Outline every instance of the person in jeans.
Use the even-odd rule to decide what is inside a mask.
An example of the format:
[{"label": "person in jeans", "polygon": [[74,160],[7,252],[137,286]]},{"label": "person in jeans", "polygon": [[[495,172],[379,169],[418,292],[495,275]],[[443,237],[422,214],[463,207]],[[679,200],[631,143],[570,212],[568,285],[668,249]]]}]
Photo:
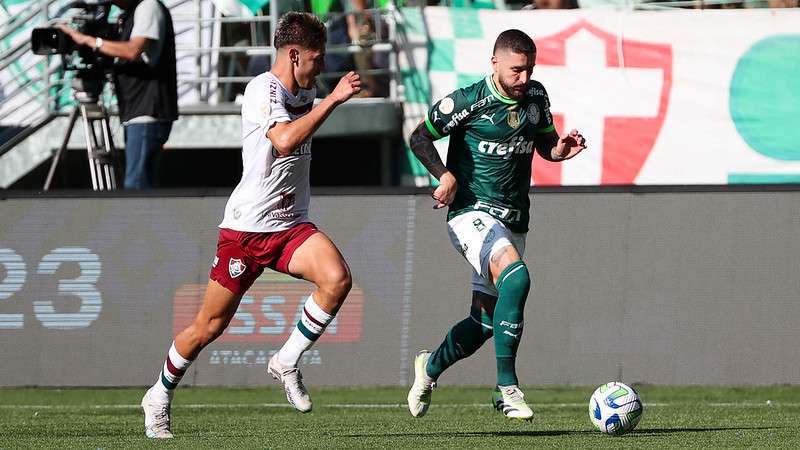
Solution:
[{"label": "person in jeans", "polygon": [[125,189],[146,189],[158,186],[159,164],[162,148],[169,136],[173,122],[178,118],[175,43],[173,23],[168,8],[158,0],[112,0],[123,11],[119,18],[120,40],[115,41],[87,35],[63,25],[59,27],[78,44],[92,47],[95,52],[114,58],[114,84],[118,102],[120,118],[125,128],[125,144],[126,166],[124,184]]}]

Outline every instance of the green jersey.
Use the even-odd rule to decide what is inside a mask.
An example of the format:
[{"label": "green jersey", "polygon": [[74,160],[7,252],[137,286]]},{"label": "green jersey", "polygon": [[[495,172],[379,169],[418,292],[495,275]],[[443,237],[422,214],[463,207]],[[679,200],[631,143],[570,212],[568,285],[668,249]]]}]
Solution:
[{"label": "green jersey", "polygon": [[476,210],[485,211],[505,224],[512,232],[528,232],[530,202],[528,194],[530,186],[532,163],[536,134],[554,131],[554,127],[547,94],[541,83],[531,80],[524,98],[517,100],[506,97],[497,90],[490,75],[483,80],[455,91],[434,104],[428,112],[425,122],[428,129],[436,139],[450,135],[446,166],[459,183],[455,198],[449,209],[448,220],[464,212]]}]

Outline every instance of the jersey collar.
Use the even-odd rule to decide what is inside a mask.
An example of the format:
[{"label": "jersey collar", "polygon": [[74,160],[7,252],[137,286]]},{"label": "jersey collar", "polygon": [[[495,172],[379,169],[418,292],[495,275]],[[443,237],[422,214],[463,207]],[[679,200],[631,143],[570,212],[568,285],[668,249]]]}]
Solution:
[{"label": "jersey collar", "polygon": [[495,85],[493,80],[492,75],[488,75],[485,79],[485,81],[491,93],[499,100],[504,103],[509,104],[517,104],[518,102],[511,98],[507,97],[500,93]]}]

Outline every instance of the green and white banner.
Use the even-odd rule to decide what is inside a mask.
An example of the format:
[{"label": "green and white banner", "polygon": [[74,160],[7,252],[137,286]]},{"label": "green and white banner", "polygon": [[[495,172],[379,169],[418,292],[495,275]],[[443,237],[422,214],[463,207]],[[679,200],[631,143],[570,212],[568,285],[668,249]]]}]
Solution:
[{"label": "green and white banner", "polygon": [[[533,77],[547,87],[558,130],[579,129],[586,137],[589,148],[577,158],[557,165],[536,157],[533,164],[532,185],[689,184],[800,183],[800,146],[796,138],[800,125],[800,10],[743,10],[631,12],[577,10],[563,11],[502,11],[431,7],[403,10],[405,43],[401,58],[405,92],[406,136],[416,127],[428,106],[457,88],[473,82],[491,71],[490,59],[494,40],[501,31],[517,27],[532,36],[539,51]],[[423,167],[411,168],[418,186],[429,182]],[[436,143],[445,157],[447,142]]]}]

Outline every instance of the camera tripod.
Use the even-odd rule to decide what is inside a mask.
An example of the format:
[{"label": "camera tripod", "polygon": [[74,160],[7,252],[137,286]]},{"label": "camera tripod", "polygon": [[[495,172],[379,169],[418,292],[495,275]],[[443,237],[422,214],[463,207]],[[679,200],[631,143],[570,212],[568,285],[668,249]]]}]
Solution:
[{"label": "camera tripod", "polygon": [[83,79],[79,77],[73,80],[74,96],[77,103],[70,115],[67,129],[60,148],[55,152],[43,190],[49,190],[56,168],[66,155],[65,151],[75,124],[79,117],[83,128],[89,167],[93,191],[117,190],[116,153],[110,128],[108,112],[100,100],[100,96],[103,90],[104,79]]}]

